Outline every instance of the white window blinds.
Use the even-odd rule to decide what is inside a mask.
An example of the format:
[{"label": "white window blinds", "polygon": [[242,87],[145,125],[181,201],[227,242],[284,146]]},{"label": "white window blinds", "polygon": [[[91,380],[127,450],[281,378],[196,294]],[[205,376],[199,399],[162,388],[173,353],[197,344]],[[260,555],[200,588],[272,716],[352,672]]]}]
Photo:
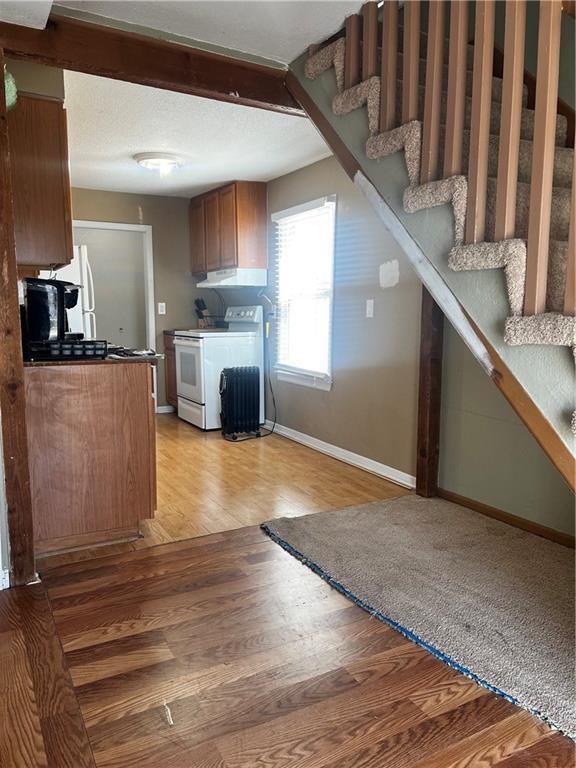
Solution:
[{"label": "white window blinds", "polygon": [[336,198],[332,195],[271,215],[276,227],[275,238],[276,250],[277,353],[276,366],[280,376],[284,372],[287,378],[301,383],[326,389],[331,385],[331,345],[334,245]]}]

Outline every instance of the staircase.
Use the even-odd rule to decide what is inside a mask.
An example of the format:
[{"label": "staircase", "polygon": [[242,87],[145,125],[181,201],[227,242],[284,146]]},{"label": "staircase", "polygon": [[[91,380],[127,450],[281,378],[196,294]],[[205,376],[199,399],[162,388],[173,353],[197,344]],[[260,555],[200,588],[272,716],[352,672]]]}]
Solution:
[{"label": "staircase", "polygon": [[462,0],[429,2],[385,0],[383,4],[367,1],[359,14],[347,18],[341,32],[294,62],[286,83],[322,133],[355,183],[366,195],[394,236],[401,242],[426,287],[567,480],[574,487],[576,307],[574,128],[573,113],[557,114],[562,7],[560,0],[540,2],[536,85],[531,94],[525,69],[526,7],[524,0],[506,0],[503,56],[495,46],[495,0],[472,4]]}]

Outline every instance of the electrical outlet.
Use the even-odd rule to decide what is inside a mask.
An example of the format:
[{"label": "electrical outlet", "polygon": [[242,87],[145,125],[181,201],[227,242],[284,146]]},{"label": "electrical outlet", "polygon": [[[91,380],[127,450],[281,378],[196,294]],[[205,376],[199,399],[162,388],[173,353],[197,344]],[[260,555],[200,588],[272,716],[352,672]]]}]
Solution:
[{"label": "electrical outlet", "polygon": [[165,315],[166,313],[166,303],[164,302],[158,302],[158,315]]},{"label": "electrical outlet", "polygon": [[374,316],[374,300],[372,299],[367,299],[366,302],[366,312],[365,314],[366,318],[373,318]]}]

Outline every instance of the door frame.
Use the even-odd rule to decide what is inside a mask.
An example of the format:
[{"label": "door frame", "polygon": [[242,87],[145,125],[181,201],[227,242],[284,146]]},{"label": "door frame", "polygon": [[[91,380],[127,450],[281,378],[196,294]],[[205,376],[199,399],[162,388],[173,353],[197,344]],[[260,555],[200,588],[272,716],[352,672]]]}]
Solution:
[{"label": "door frame", "polygon": [[[73,219],[72,224],[73,234],[75,229],[94,229],[139,232],[143,234],[145,308],[146,316],[146,342],[149,349],[156,349],[155,293],[154,280],[154,267],[153,244],[152,225],[132,224],[117,222],[96,221]],[[157,398],[157,368],[153,365],[153,395],[155,402],[155,410],[158,411]]]},{"label": "door frame", "polygon": [[145,295],[146,319],[146,342],[149,348],[155,348],[156,340],[154,271],[152,225],[146,225],[99,221],[81,220],[73,219],[72,224],[72,229],[94,229],[124,231],[139,232],[143,234]]}]

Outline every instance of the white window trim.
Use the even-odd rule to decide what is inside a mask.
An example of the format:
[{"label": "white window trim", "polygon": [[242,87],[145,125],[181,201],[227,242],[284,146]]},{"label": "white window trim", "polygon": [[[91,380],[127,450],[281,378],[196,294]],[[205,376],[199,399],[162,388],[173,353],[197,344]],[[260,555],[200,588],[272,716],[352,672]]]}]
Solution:
[{"label": "white window trim", "polygon": [[325,391],[330,391],[333,383],[332,377],[320,373],[316,374],[312,372],[295,369],[285,365],[275,365],[276,376],[278,380]]},{"label": "white window trim", "polygon": [[329,202],[335,202],[333,251],[332,258],[332,283],[330,299],[330,320],[328,362],[330,374],[326,374],[297,368],[284,364],[276,362],[273,366],[277,379],[281,381],[324,391],[331,391],[333,382],[332,373],[332,343],[334,300],[334,268],[336,235],[337,195],[332,194],[270,214],[272,222],[277,222],[284,218],[311,210]]}]

